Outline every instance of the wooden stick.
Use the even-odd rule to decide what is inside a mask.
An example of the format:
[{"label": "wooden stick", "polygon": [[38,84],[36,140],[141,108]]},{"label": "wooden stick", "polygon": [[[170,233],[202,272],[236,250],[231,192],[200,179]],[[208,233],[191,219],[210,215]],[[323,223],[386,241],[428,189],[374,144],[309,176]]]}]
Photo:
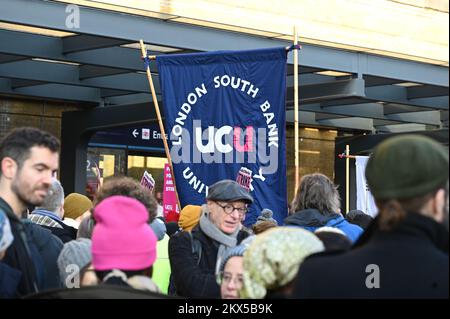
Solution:
[{"label": "wooden stick", "polygon": [[350,170],[349,172],[350,166],[349,167],[350,162],[350,150],[349,145],[346,145],[345,157],[346,159],[346,212],[344,213],[348,213],[349,211],[349,201],[350,179],[349,174],[350,176]]},{"label": "wooden stick", "polygon": [[[298,50],[294,48],[294,64],[293,62],[294,70],[294,129],[295,159],[295,181],[294,198],[296,194],[299,187],[299,180],[300,176],[299,171],[299,118],[298,114],[299,110],[298,89]],[[298,39],[297,28],[298,27],[294,26],[294,37],[293,41],[295,47],[298,43]]]},{"label": "wooden stick", "polygon": [[[148,64],[146,67],[146,72],[155,108],[159,125],[160,131],[162,135],[163,142],[167,159],[168,159],[170,170],[174,184],[175,192],[179,209],[181,212],[181,207],[178,195],[176,188],[176,184],[171,157],[168,145],[164,127],[163,123],[155,90],[151,74],[150,66]],[[147,59],[147,54],[145,46],[143,40],[140,40],[141,51],[142,53],[142,58]]]}]

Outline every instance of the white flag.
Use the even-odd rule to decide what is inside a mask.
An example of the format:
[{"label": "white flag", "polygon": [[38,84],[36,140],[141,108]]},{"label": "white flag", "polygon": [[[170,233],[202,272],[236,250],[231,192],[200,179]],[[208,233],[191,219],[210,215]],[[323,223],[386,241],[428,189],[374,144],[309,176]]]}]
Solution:
[{"label": "white flag", "polygon": [[378,214],[378,210],[375,204],[374,199],[369,189],[365,176],[365,170],[369,156],[356,156],[356,175],[357,197],[357,209],[362,211],[371,216],[374,217]]}]

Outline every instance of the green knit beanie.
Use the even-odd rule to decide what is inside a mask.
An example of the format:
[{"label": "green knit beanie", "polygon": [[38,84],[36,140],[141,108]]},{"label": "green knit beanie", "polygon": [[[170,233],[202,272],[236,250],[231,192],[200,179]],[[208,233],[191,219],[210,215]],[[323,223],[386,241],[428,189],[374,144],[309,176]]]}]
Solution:
[{"label": "green knit beanie", "polygon": [[436,190],[445,185],[449,178],[449,158],[448,151],[441,145],[437,142],[427,137],[419,135],[407,134],[386,139],[376,147],[368,162],[365,173],[370,190],[375,198],[381,200],[411,198],[417,196],[425,195]]}]

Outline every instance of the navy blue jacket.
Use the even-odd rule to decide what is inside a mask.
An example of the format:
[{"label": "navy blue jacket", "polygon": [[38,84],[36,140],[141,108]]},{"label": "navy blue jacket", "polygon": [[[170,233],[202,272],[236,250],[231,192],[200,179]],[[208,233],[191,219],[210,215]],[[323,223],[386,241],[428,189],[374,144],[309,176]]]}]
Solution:
[{"label": "navy blue jacket", "polygon": [[0,208],[7,216],[9,220],[14,238],[13,242],[7,250],[6,255],[2,262],[20,273],[20,279],[19,284],[15,293],[15,297],[19,297],[31,294],[47,289],[61,287],[59,272],[57,265],[57,259],[63,246],[62,242],[49,231],[41,227],[26,220],[20,219],[15,215],[8,203],[7,203],[0,197]]},{"label": "navy blue jacket", "polygon": [[0,261],[0,299],[10,298],[14,298],[21,279],[21,272],[15,269]]},{"label": "navy blue jacket", "polygon": [[21,276],[19,284],[15,293],[15,297],[18,297],[38,292],[44,281],[44,264],[36,246],[31,239],[25,226],[21,219],[16,216],[9,205],[0,197],[0,208],[8,217],[11,227],[11,231],[14,237],[12,244],[8,248],[5,256],[2,261],[3,263],[20,272]]},{"label": "navy blue jacket", "polygon": [[63,243],[59,238],[55,236],[48,230],[28,220],[24,220],[23,222],[26,228],[42,259],[44,267],[44,281],[40,286],[40,290],[58,288],[63,288],[62,284],[60,280],[59,271],[57,260],[63,247]]}]

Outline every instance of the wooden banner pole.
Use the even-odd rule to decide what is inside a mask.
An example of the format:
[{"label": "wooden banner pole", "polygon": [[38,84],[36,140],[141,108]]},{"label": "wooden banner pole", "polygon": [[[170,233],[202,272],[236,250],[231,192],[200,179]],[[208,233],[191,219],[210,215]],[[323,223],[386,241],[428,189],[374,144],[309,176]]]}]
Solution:
[{"label": "wooden banner pole", "polygon": [[[294,59],[293,63],[294,69],[294,137],[295,159],[295,181],[294,198],[299,188],[299,181],[300,177],[299,168],[299,114],[298,83],[298,50],[294,48]],[[294,37],[293,42],[296,47],[298,43],[298,39],[297,28],[298,27],[294,26]]]},{"label": "wooden banner pole", "polygon": [[346,215],[349,211],[349,202],[350,184],[350,165],[349,167],[350,161],[350,150],[349,145],[346,145],[345,156],[346,154],[346,209],[345,213]]},{"label": "wooden banner pole", "polygon": [[[181,212],[182,207],[181,207],[176,186],[175,176],[174,174],[172,162],[167,140],[163,123],[155,90],[153,82],[149,63],[146,66],[146,72],[151,92],[156,112],[160,130],[162,136],[165,152],[169,163],[170,171],[174,185],[177,201],[178,207]],[[143,40],[140,40],[140,42],[142,57],[145,60],[149,59],[147,56],[147,52]]]}]

